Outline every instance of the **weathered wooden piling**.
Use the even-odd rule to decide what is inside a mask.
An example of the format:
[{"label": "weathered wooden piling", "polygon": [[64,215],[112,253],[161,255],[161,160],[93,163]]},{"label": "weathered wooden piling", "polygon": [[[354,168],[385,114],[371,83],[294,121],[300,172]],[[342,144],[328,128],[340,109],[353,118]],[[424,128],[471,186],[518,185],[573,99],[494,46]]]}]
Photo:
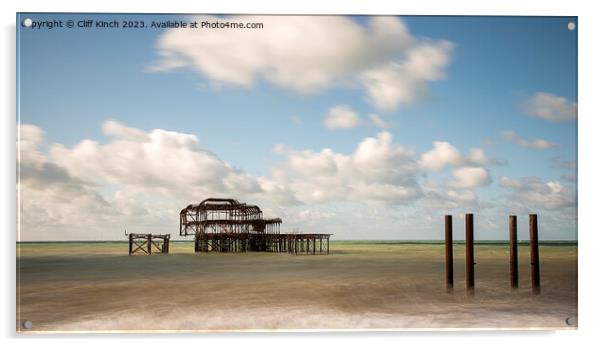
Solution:
[{"label": "weathered wooden piling", "polygon": [[541,292],[540,285],[540,270],[539,255],[538,232],[538,223],[537,214],[529,214],[530,240],[530,250],[531,270],[532,294],[538,294]]},{"label": "weathered wooden piling", "polygon": [[473,214],[470,213],[465,215],[466,247],[466,289],[470,292],[474,291],[475,282],[474,277],[474,235]]},{"label": "weathered wooden piling", "polygon": [[518,260],[517,237],[517,218],[514,214],[509,217],[509,237],[510,259],[510,284],[511,288],[518,288]]},{"label": "weathered wooden piling", "polygon": [[129,255],[131,255],[133,250],[133,234],[130,234],[128,235],[129,239]]},{"label": "weathered wooden piling", "polygon": [[446,286],[448,290],[453,288],[454,284],[453,261],[453,247],[452,224],[452,215],[445,215],[445,257],[446,279]]},{"label": "weathered wooden piling", "polygon": [[152,234],[148,234],[147,237],[147,254],[150,255],[152,254]]}]

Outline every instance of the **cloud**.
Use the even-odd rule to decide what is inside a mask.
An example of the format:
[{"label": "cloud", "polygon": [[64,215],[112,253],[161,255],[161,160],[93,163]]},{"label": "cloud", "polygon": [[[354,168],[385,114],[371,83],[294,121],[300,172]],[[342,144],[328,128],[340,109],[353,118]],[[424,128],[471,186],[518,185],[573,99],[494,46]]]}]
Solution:
[{"label": "cloud", "polygon": [[370,114],[369,117],[372,122],[373,125],[379,128],[384,130],[389,129],[393,126],[388,122],[379,116],[375,114]]},{"label": "cloud", "polygon": [[105,135],[115,138],[124,140],[128,140],[140,142],[146,142],[150,140],[149,135],[144,131],[126,126],[116,121],[112,120],[108,120],[103,123],[102,129]]},{"label": "cloud", "polygon": [[[29,238],[33,235],[39,239],[98,239],[103,232],[120,231],[126,226],[129,231],[164,232],[165,226],[173,225],[174,217],[183,206],[210,196],[236,196],[242,199],[262,192],[260,180],[223,161],[213,154],[202,149],[196,136],[158,129],[147,132],[110,120],[103,124],[103,131],[109,138],[108,143],[103,144],[90,140],[84,140],[70,148],[58,143],[45,144],[42,129],[26,124],[19,127],[19,162],[20,228]],[[41,225],[45,225],[43,229],[52,233],[32,232]]]},{"label": "cloud", "polygon": [[[124,228],[131,232],[165,232],[172,229],[182,207],[210,196],[230,196],[257,204],[281,217],[311,215],[306,213],[295,214],[305,210],[322,211],[327,215],[335,215],[338,222],[331,229],[343,233],[351,226],[379,224],[383,228],[403,216],[411,218],[409,209],[425,212],[430,218],[437,210],[482,205],[473,189],[490,182],[489,172],[484,166],[493,163],[479,147],[463,153],[447,142],[435,142],[433,149],[420,155],[412,149],[395,142],[392,134],[385,131],[363,138],[350,153],[341,153],[328,148],[318,150],[294,149],[282,144],[274,146],[273,152],[282,158],[272,164],[268,174],[261,176],[250,175],[202,148],[200,139],[195,135],[159,129],[141,130],[109,119],[101,126],[108,139],[104,144],[87,138],[72,146],[45,142],[42,129],[32,125],[21,125],[19,132],[20,201],[19,230],[28,239],[102,239],[103,232],[114,238],[121,236]],[[438,173],[439,184],[428,180],[429,173],[440,168],[434,153],[457,153],[452,160],[444,163],[443,167],[451,166],[450,177]],[[300,221],[295,227],[314,228],[315,221]],[[371,215],[357,215],[366,210]]]},{"label": "cloud", "polygon": [[50,157],[53,162],[65,168],[76,177],[99,184],[114,184],[143,189],[170,189],[180,192],[192,190],[204,195],[210,195],[219,192],[235,190],[244,194],[260,191],[259,184],[250,176],[226,163],[213,154],[200,148],[198,138],[194,135],[158,129],[147,132],[126,126],[110,120],[103,123],[103,132],[110,137],[110,143],[102,144],[87,139],[69,149],[60,144],[50,145]]},{"label": "cloud", "polygon": [[464,165],[469,166],[483,166],[499,163],[496,161],[488,158],[483,150],[479,148],[473,148],[467,155],[463,155],[457,148],[448,142],[442,141],[434,141],[432,149],[422,154],[420,161],[420,165],[426,170],[431,171],[440,171],[449,166],[455,166],[455,167]]},{"label": "cloud", "polygon": [[458,191],[456,190],[449,190],[448,192],[447,190],[447,195],[450,199],[464,203],[473,203],[477,200],[477,196],[476,195],[473,191],[465,190]]},{"label": "cloud", "polygon": [[508,200],[531,210],[539,209],[556,210],[576,206],[576,191],[565,186],[558,181],[545,181],[537,177],[524,177],[517,180],[502,176],[499,185],[511,191],[510,199]]},{"label": "cloud", "polygon": [[[118,236],[125,227],[131,232],[165,232],[165,228],[171,228],[180,209],[190,203],[211,196],[234,196],[242,200],[262,204],[266,207],[282,206],[288,209],[301,204],[358,202],[397,205],[409,204],[421,197],[422,193],[418,178],[420,169],[413,151],[394,142],[391,133],[385,132],[363,139],[351,154],[342,154],[326,148],[319,151],[293,150],[281,145],[274,146],[274,152],[284,156],[284,160],[274,165],[267,176],[252,176],[201,148],[199,139],[194,135],[158,129],[147,131],[127,126],[109,119],[101,127],[109,139],[105,144],[86,139],[71,147],[56,143],[45,143],[42,129],[31,125],[21,125],[19,133],[20,163],[20,229],[28,239],[99,239],[104,231]],[[41,223],[45,226],[37,232]]]},{"label": "cloud", "polygon": [[464,165],[484,166],[489,165],[500,164],[500,162],[496,160],[491,159],[487,157],[483,149],[479,148],[472,148],[464,159],[462,163]]},{"label": "cloud", "polygon": [[573,120],[577,118],[577,103],[571,101],[566,98],[549,93],[542,92],[538,92],[533,96],[521,105],[523,112],[530,116],[556,122]]},{"label": "cloud", "polygon": [[344,129],[349,129],[361,126],[371,125],[380,129],[385,130],[390,128],[393,126],[381,117],[375,114],[370,114],[367,119],[360,117],[352,108],[347,105],[337,105],[330,108],[324,120],[325,127],[331,130]]},{"label": "cloud", "polygon": [[448,142],[436,141],[433,144],[433,149],[422,154],[421,159],[421,165],[428,170],[435,171],[439,171],[450,165],[459,165],[462,161],[462,156],[459,150]]},{"label": "cloud", "polygon": [[418,168],[413,151],[394,143],[392,135],[387,132],[381,132],[375,137],[367,137],[359,143],[354,152],[348,155],[334,152],[330,149],[324,149],[318,152],[306,150],[287,150],[285,162],[273,169],[272,178],[283,187],[288,187],[293,193],[296,200],[308,203],[321,203],[331,201],[375,201],[393,204],[402,204],[410,202],[422,196],[417,180]]},{"label": "cloud", "polygon": [[38,148],[41,144],[43,140],[44,134],[43,130],[36,126],[28,124],[25,124],[18,127],[18,156],[19,162],[23,165],[29,165],[38,166],[43,165],[45,159],[41,152],[39,152]]},{"label": "cloud", "polygon": [[361,72],[360,79],[367,93],[368,99],[373,105],[382,110],[389,111],[394,111],[401,105],[410,105],[424,98],[427,93],[427,82],[440,80],[445,77],[444,69],[449,63],[453,44],[446,41],[436,43],[430,42],[422,43],[411,49],[407,54],[407,59],[403,61],[392,61],[382,66]]},{"label": "cloud", "polygon": [[95,185],[72,176],[66,169],[52,162],[39,150],[44,141],[44,132],[39,127],[27,124],[19,127],[18,186],[19,191],[18,200],[19,209],[18,222],[21,240],[22,231],[43,227],[52,228],[66,224],[81,225],[82,221],[78,217],[82,215],[82,210],[88,217],[98,213],[98,218],[88,223],[95,223],[102,220],[104,214],[113,212],[109,204],[97,191]]},{"label": "cloud", "polygon": [[[272,170],[272,179],[289,190],[295,201],[306,203],[324,203],[332,201],[368,201],[399,205],[409,204],[424,197],[434,200],[446,201],[455,204],[476,202],[476,195],[468,189],[489,184],[491,180],[488,170],[482,167],[496,162],[488,158],[482,149],[472,148],[466,156],[448,142],[434,142],[434,149],[424,153],[418,158],[413,150],[394,143],[392,133],[383,130],[374,137],[368,137],[360,142],[353,153],[349,154],[338,153],[328,148],[318,151],[288,149],[281,145],[276,146],[275,152],[286,157],[284,162]],[[439,171],[448,166],[458,167],[451,172],[452,180],[442,187],[434,185],[428,186],[419,184],[419,178],[424,176],[428,171]]]},{"label": "cloud", "polygon": [[533,149],[542,150],[550,149],[558,146],[554,143],[541,139],[528,140],[523,138],[516,133],[512,131],[504,131],[500,133],[501,138],[505,141],[515,143],[522,147]]},{"label": "cloud", "polygon": [[215,85],[252,86],[259,80],[265,81],[274,86],[304,94],[317,93],[333,87],[362,88],[367,96],[367,100],[379,109],[389,111],[397,109],[401,105],[410,105],[423,98],[428,91],[428,83],[445,78],[444,68],[449,64],[453,46],[450,42],[415,38],[409,32],[404,22],[394,17],[379,16],[370,18],[364,26],[350,17],[338,16],[236,16],[220,18],[209,16],[194,17],[194,21],[210,21],[261,22],[265,25],[261,30],[169,30],[160,36],[156,44],[158,59],[148,70],[155,71],[167,71],[179,68],[192,69]]},{"label": "cloud", "polygon": [[479,205],[478,196],[473,190],[456,187],[452,187],[448,184],[431,181],[427,181],[422,184],[422,188],[424,193],[424,198],[417,203],[420,207],[426,211],[439,211],[443,209],[453,209],[460,208],[475,207]]},{"label": "cloud", "polygon": [[360,125],[363,123],[361,118],[347,105],[338,105],[331,108],[326,116],[324,121],[324,125],[329,129],[333,130],[338,129],[347,129],[355,127]]},{"label": "cloud", "polygon": [[[290,149],[283,145],[274,146],[274,152],[284,156],[284,160],[274,165],[267,176],[252,176],[222,160],[214,154],[201,148],[199,139],[194,135],[158,129],[147,131],[131,127],[109,119],[101,127],[109,139],[105,144],[86,139],[71,147],[56,143],[44,143],[42,129],[31,125],[21,125],[20,130],[20,205],[22,210],[20,228],[29,239],[99,239],[103,232],[121,233],[124,227],[131,232],[164,232],[171,227],[180,209],[190,203],[211,196],[234,196],[242,200],[263,204],[266,208],[278,206],[294,210],[297,205],[318,203],[322,204],[351,202],[396,205],[410,204],[420,198],[422,193],[418,178],[420,170],[414,151],[395,143],[392,134],[385,132],[363,139],[351,154],[338,153],[328,148],[317,151]],[[40,223],[44,225],[44,232],[38,231]]]},{"label": "cloud", "polygon": [[451,186],[462,188],[473,188],[489,184],[491,180],[489,173],[486,169],[479,167],[463,167],[453,170],[452,173],[454,179],[451,184]]},{"label": "cloud", "polygon": [[575,170],[577,167],[577,161],[575,160],[564,160],[558,157],[555,157],[550,159],[550,167],[564,169]]},{"label": "cloud", "polygon": [[[326,232],[335,232],[340,238],[364,237],[368,231],[374,237],[437,237],[438,233],[432,230],[433,223],[440,223],[441,210],[452,211],[486,208],[492,204],[480,200],[473,188],[487,184],[490,180],[488,169],[484,167],[493,163],[481,149],[475,148],[451,161],[450,177],[436,182],[428,179],[430,171],[422,163],[423,156],[395,142],[392,134],[385,131],[365,138],[349,153],[340,153],[328,148],[317,150],[296,150],[283,145],[274,145],[274,152],[283,158],[273,165],[269,174],[264,176],[250,175],[203,149],[198,138],[194,135],[158,129],[148,131],[130,127],[116,121],[105,121],[103,131],[108,137],[106,144],[84,139],[72,147],[46,142],[42,129],[32,125],[21,125],[19,129],[19,240],[112,239],[122,237],[124,228],[131,232],[177,233],[177,215],[182,207],[209,196],[231,196],[260,205],[268,216],[279,216],[285,220],[284,230],[295,228],[306,231],[322,228]],[[505,209],[513,203],[522,209],[563,209],[546,218],[566,229],[574,227],[575,191],[562,183],[531,178],[516,180],[504,178],[499,182],[509,193],[506,200],[500,202]],[[448,143],[443,148],[453,151],[454,146]],[[484,212],[482,220],[490,220]]]}]

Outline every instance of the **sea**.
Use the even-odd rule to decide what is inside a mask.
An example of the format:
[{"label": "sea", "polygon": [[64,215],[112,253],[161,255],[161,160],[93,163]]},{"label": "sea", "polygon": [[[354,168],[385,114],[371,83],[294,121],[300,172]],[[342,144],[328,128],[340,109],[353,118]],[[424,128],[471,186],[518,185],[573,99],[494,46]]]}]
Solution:
[{"label": "sea", "polygon": [[194,253],[192,241],[171,241],[169,254],[128,255],[128,243],[119,241],[101,242],[22,242],[17,244],[17,331],[24,333],[83,332],[299,331],[380,330],[552,330],[577,328],[577,244],[573,242],[540,242],[541,293],[533,294],[531,289],[529,247],[527,242],[519,242],[519,289],[510,288],[508,243],[500,241],[477,241],[475,248],[475,290],[469,292],[465,287],[465,245],[461,242],[454,243],[454,289],[448,290],[445,285],[444,246],[441,241],[331,241],[329,255],[294,255],[283,253]]}]

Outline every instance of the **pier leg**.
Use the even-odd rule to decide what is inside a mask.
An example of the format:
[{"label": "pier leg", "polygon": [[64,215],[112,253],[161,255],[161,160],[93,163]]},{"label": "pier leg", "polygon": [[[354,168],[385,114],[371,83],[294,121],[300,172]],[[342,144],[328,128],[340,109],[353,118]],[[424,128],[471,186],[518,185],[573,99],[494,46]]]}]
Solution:
[{"label": "pier leg", "polygon": [[150,233],[147,237],[147,249],[148,255],[151,255],[152,253],[152,236]]},{"label": "pier leg", "polygon": [[473,293],[475,284],[474,279],[474,235],[473,214],[466,214],[465,217],[466,239],[466,289],[470,292],[468,293]]},{"label": "pier leg", "polygon": [[131,257],[132,252],[133,242],[132,234],[130,234],[129,237],[129,254]]},{"label": "pier leg", "polygon": [[529,214],[530,238],[530,247],[531,269],[532,291],[533,294],[540,294],[541,291],[540,286],[540,269],[539,256],[538,233],[538,220],[536,214]]},{"label": "pier leg", "polygon": [[445,257],[446,279],[446,286],[448,290],[453,289],[454,284],[453,261],[453,248],[452,225],[452,215],[445,215]]},{"label": "pier leg", "polygon": [[518,262],[517,239],[517,218],[514,214],[509,217],[509,236],[510,258],[510,282],[511,288],[519,288],[518,279]]}]

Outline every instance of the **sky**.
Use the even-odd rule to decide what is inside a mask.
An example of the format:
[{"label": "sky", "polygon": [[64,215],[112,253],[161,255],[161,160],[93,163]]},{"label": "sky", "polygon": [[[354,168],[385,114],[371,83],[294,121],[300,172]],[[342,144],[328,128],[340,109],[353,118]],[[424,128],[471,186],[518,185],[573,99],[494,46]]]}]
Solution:
[{"label": "sky", "polygon": [[[453,214],[455,238],[463,239],[463,214],[475,213],[475,239],[507,240],[509,214],[518,214],[519,239],[528,239],[528,213],[538,213],[542,240],[577,240],[577,28],[567,29],[574,17],[211,16],[52,14],[20,13],[17,24],[29,17],[35,23],[72,20],[143,21],[146,28],[79,28],[17,27],[19,241],[123,239],[123,231],[178,234],[179,210],[208,197],[230,197],[262,207],[265,216],[283,218],[282,231],[333,233],[333,239],[424,240],[443,239],[443,215]],[[174,21],[263,23],[263,29],[181,29],[150,28],[152,22]]]}]

